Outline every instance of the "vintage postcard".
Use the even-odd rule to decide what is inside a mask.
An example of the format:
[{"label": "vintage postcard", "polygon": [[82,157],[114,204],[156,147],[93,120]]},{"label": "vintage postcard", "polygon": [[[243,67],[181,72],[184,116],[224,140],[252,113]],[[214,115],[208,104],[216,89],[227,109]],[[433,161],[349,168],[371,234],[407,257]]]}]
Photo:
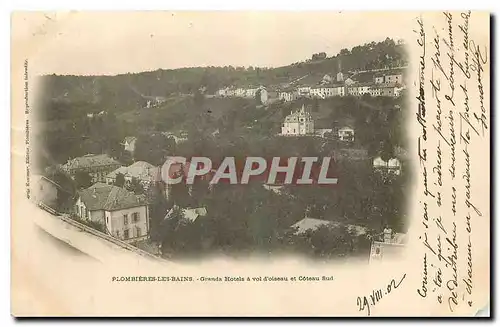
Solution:
[{"label": "vintage postcard", "polygon": [[436,12],[25,12],[12,13],[12,211],[11,224],[12,314],[17,317],[44,316],[164,317],[229,316],[265,317],[474,316],[490,305],[490,61],[490,13],[464,10]]}]

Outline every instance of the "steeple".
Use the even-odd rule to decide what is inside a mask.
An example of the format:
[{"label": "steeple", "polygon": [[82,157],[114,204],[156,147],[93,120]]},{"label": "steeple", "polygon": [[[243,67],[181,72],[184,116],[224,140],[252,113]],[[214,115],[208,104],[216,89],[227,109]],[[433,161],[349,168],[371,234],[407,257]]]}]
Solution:
[{"label": "steeple", "polygon": [[303,103],[302,106],[302,107],[300,112],[303,113],[305,113],[305,107]]}]

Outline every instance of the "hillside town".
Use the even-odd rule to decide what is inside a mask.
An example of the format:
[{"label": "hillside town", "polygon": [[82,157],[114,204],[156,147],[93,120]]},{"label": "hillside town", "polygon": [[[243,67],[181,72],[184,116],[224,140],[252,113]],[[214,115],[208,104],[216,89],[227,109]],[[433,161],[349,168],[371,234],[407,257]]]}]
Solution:
[{"label": "hillside town", "polygon": [[[256,252],[271,255],[294,252],[326,260],[357,256],[376,261],[383,257],[384,252],[398,252],[405,244],[405,187],[408,176],[407,157],[401,123],[405,112],[405,67],[350,71],[343,71],[340,60],[336,70],[304,75],[279,84],[226,85],[209,92],[204,79],[191,93],[180,93],[167,97],[145,95],[137,91],[131,92],[133,97],[140,93],[137,104],[130,110],[119,111],[110,106],[87,110],[84,104],[53,98],[48,100],[52,112],[59,106],[75,106],[70,119],[54,114],[45,120],[39,136],[45,143],[32,179],[34,201],[46,210],[72,219],[104,234],[160,257],[174,259],[217,253],[232,256]],[[191,185],[171,184],[161,175],[167,169],[181,175],[191,162],[178,162],[179,156],[189,157],[203,155],[211,157],[232,156],[238,159],[247,156],[332,156],[339,175],[339,187],[331,190],[313,186],[273,185],[264,182],[245,185],[212,185],[202,179]]]},{"label": "hillside town", "polygon": [[344,73],[340,71],[334,76],[326,74],[320,79],[306,75],[302,77],[297,81],[276,86],[260,86],[236,87],[234,86],[226,87],[217,91],[216,96],[225,97],[233,97],[254,98],[257,94],[264,105],[277,99],[289,102],[294,101],[302,97],[325,99],[331,97],[352,95],[353,96],[361,96],[368,94],[373,97],[383,96],[390,97],[399,97],[402,91],[406,88],[403,77],[403,71],[407,67],[403,67],[385,71],[368,71],[348,73]]}]

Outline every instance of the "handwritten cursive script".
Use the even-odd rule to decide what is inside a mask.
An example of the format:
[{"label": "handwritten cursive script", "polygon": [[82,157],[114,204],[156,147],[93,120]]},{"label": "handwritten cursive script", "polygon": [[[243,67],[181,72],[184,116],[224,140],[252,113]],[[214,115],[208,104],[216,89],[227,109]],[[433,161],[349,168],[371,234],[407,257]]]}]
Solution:
[{"label": "handwritten cursive script", "polygon": [[371,306],[374,306],[382,300],[382,299],[390,294],[401,285],[407,274],[405,274],[400,278],[399,278],[397,282],[393,279],[383,288],[375,289],[367,296],[357,297],[357,305],[360,312],[366,311],[367,315],[370,316],[371,312]]}]

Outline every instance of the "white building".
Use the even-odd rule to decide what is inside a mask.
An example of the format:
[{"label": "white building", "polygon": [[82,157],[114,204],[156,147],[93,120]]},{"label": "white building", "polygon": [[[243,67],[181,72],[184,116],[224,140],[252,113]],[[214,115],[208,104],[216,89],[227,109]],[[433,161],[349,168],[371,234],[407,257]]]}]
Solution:
[{"label": "white building", "polygon": [[241,88],[236,88],[234,92],[234,96],[239,97],[245,97],[246,95],[246,89],[244,89],[240,87]]},{"label": "white building", "polygon": [[354,129],[346,126],[347,127],[340,128],[338,131],[338,136],[339,140],[346,142],[353,142],[354,140]]},{"label": "white building", "polygon": [[293,234],[303,234],[309,232],[314,232],[322,227],[326,227],[330,229],[344,227],[350,232],[354,234],[355,236],[359,236],[367,234],[368,230],[367,228],[362,226],[349,224],[343,224],[338,222],[320,219],[306,217],[289,227],[296,232]]},{"label": "white building", "polygon": [[331,128],[327,128],[325,129],[317,129],[315,130],[315,134],[320,137],[324,138],[327,136],[325,135],[333,132],[333,129]]},{"label": "white building", "polygon": [[246,97],[249,98],[254,98],[256,97],[258,92],[260,92],[260,100],[262,104],[266,104],[268,101],[269,95],[268,97],[268,92],[266,88],[261,86],[262,87],[255,88],[251,88],[246,90]]},{"label": "white building", "polygon": [[396,259],[403,254],[407,240],[407,235],[403,233],[393,233],[392,229],[386,227],[383,232],[380,240],[372,242],[370,253],[370,263],[381,262],[385,259]]},{"label": "white building", "polygon": [[356,81],[349,77],[344,80],[344,84],[347,86],[349,86],[356,83]]},{"label": "white building", "polygon": [[356,83],[358,84],[353,84],[348,87],[348,94],[350,95],[357,96],[361,96],[365,94],[370,94],[370,90],[373,84],[371,83]]},{"label": "white building", "polygon": [[161,175],[160,168],[153,165],[147,162],[143,161],[138,161],[127,167],[121,167],[110,173],[106,177],[106,183],[110,185],[114,184],[116,180],[117,174],[122,174],[125,181],[125,185],[129,186],[133,179],[135,179],[140,182],[145,189],[147,189],[155,182],[161,181]]},{"label": "white building", "polygon": [[174,219],[173,215],[176,210],[179,210],[183,218],[187,222],[194,223],[197,219],[201,217],[205,217],[208,213],[206,208],[204,207],[192,208],[180,208],[176,205],[173,206],[167,213],[164,218],[164,220]]},{"label": "white building", "polygon": [[324,75],[322,79],[321,84],[327,84],[332,82],[333,80],[333,79],[330,75],[326,74],[327,75]]},{"label": "white building", "polygon": [[343,82],[344,80],[344,74],[342,72],[338,72],[336,76],[336,81],[339,82]]},{"label": "white building", "polygon": [[79,192],[79,197],[75,205],[75,214],[82,219],[100,223],[104,225],[107,233],[119,239],[126,241],[135,241],[142,240],[148,237],[149,233],[149,216],[146,197],[142,195],[137,195],[122,188],[115,186],[102,183],[96,183],[90,187]]},{"label": "white building", "polygon": [[400,73],[397,73],[393,74],[389,74],[384,76],[384,83],[392,83],[403,84],[403,75]]},{"label": "white building", "polygon": [[310,93],[312,97],[322,98],[323,99],[336,96],[345,96],[345,87],[342,85],[324,85],[322,86],[312,87]]},{"label": "white building", "polygon": [[297,89],[299,96],[309,97],[311,93],[311,86],[299,86]]},{"label": "white building", "polygon": [[124,151],[126,151],[132,154],[133,155],[135,151],[135,146],[137,139],[137,137],[132,136],[128,136],[127,138],[126,136],[122,144],[124,147]]},{"label": "white building", "polygon": [[283,122],[281,130],[281,135],[290,136],[296,136],[314,134],[314,122],[311,114],[305,110],[304,104],[301,109],[296,111],[285,117],[284,124]]},{"label": "white building", "polygon": [[227,87],[225,88],[219,89],[216,93],[217,96],[224,97],[233,96],[234,94],[234,89]]},{"label": "white building", "polygon": [[392,74],[388,74],[382,75],[383,74],[378,74],[374,76],[374,82],[377,84],[388,84],[392,83],[402,85],[403,83],[403,74],[401,73],[390,73]]},{"label": "white building", "polygon": [[384,83],[384,76],[382,75],[376,75],[374,78],[374,82],[377,84],[381,84]]},{"label": "white building", "polygon": [[294,100],[298,99],[299,95],[296,91],[292,90],[287,90],[285,91],[279,91],[278,93],[278,97],[279,99],[284,101],[287,102],[296,101]]},{"label": "white building", "polygon": [[373,166],[376,171],[383,173],[389,174],[400,175],[401,173],[401,165],[400,161],[396,158],[392,158],[387,161],[385,161],[380,157],[378,157],[373,160]]},{"label": "white building", "polygon": [[269,98],[268,93],[265,87],[260,86],[258,87],[240,88],[225,87],[227,88],[219,89],[215,94],[220,97],[234,97],[255,98],[258,91],[260,91],[261,103],[266,104]]}]

